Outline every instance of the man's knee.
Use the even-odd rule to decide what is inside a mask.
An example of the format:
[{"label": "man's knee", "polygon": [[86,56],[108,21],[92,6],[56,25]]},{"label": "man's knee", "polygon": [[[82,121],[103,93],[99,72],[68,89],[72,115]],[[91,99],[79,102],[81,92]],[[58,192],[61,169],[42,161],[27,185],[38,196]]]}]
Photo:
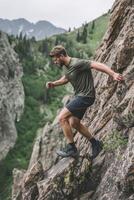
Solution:
[{"label": "man's knee", "polygon": [[70,117],[69,119],[69,123],[72,128],[78,129],[78,128],[80,124],[80,120],[75,118],[76,117]]},{"label": "man's knee", "polygon": [[68,119],[62,114],[59,114],[58,119],[59,123],[61,124],[66,123],[64,122]]},{"label": "man's knee", "polygon": [[58,117],[58,120],[60,124],[62,124],[66,122],[67,120],[68,122],[68,117],[72,114],[70,112],[67,108],[63,108],[63,109],[60,113]]},{"label": "man's knee", "polygon": [[64,124],[68,119],[66,115],[66,113],[65,113],[61,111],[61,112],[58,117],[58,120],[60,124]]}]

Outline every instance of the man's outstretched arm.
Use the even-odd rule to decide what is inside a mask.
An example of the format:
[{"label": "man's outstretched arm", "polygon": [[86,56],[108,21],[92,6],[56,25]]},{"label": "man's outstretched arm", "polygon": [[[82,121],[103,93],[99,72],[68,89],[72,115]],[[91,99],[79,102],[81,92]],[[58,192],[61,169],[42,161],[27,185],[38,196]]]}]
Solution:
[{"label": "man's outstretched arm", "polygon": [[92,68],[105,73],[111,76],[112,78],[113,76],[113,80],[121,81],[125,79],[124,78],[121,74],[115,72],[106,65],[105,64],[93,61],[92,60],[90,67],[91,65],[91,69]]},{"label": "man's outstretched arm", "polygon": [[47,88],[54,88],[52,87],[63,85],[69,82],[67,78],[65,77],[67,76],[64,76],[62,77],[58,80],[51,82],[47,82],[46,85]]}]

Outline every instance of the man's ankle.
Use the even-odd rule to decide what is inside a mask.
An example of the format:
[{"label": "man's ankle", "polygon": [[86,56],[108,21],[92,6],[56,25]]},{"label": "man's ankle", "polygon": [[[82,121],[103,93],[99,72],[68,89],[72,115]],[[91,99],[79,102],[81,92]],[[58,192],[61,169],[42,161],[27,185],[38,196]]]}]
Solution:
[{"label": "man's ankle", "polygon": [[73,142],[69,143],[68,144],[74,149],[76,149],[75,143]]},{"label": "man's ankle", "polygon": [[93,137],[88,140],[90,141],[92,145],[95,145],[96,143],[96,139]]}]

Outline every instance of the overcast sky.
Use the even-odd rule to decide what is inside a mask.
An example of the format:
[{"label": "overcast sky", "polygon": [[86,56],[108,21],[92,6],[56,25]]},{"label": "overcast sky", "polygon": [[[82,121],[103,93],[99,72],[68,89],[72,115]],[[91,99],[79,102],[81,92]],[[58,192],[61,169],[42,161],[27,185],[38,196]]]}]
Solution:
[{"label": "overcast sky", "polygon": [[72,28],[77,27],[75,28],[80,27],[82,23],[88,22],[96,18],[105,13],[110,9],[112,5],[115,0],[0,0],[0,18],[9,19],[25,18],[31,22],[36,22],[40,20],[45,20],[49,21],[55,25],[59,27],[62,27],[67,29],[70,27]]}]

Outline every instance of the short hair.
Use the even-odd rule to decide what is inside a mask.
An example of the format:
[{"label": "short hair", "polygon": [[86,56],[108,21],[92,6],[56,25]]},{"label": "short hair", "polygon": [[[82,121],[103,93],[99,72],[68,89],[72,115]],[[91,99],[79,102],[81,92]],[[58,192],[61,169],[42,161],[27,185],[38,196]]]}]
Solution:
[{"label": "short hair", "polygon": [[66,56],[67,56],[67,53],[65,48],[61,45],[59,45],[55,46],[50,52],[49,55],[50,57],[63,55]]}]

